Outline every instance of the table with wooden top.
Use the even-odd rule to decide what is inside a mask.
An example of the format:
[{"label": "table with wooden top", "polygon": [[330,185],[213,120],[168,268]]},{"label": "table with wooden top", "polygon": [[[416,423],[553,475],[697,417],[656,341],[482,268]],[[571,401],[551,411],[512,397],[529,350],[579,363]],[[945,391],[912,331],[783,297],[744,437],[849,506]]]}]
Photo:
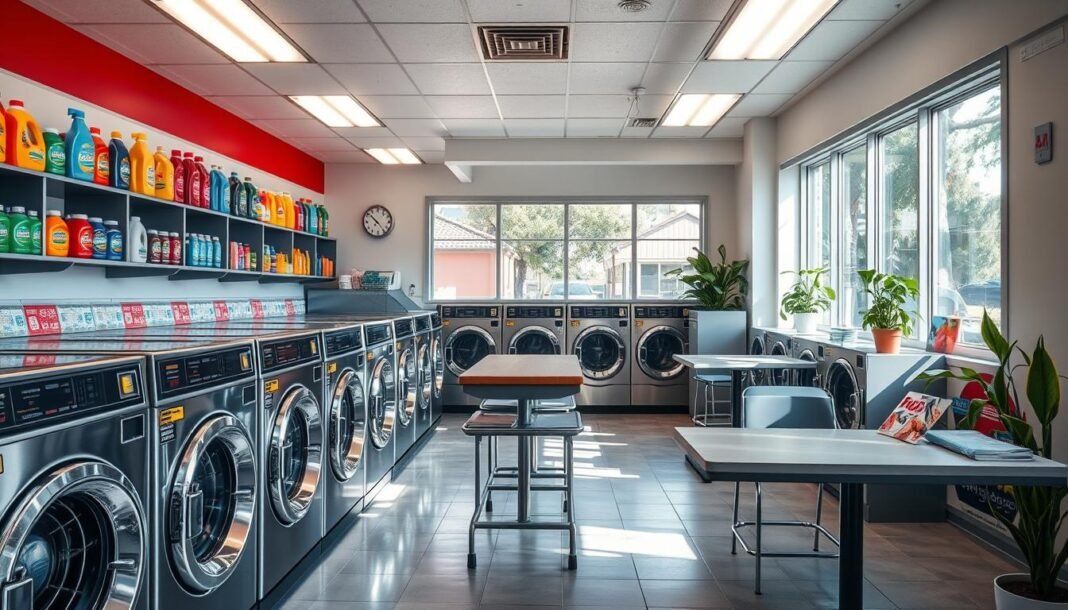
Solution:
[{"label": "table with wooden top", "polygon": [[863,607],[863,484],[956,485],[960,484],[1062,486],[1068,485],[1068,466],[1038,457],[1029,461],[978,461],[925,442],[913,445],[879,434],[876,430],[808,429],[757,429],[680,427],[675,429],[675,439],[685,452],[686,460],[707,480],[730,481],[840,483],[839,609],[858,610]]},{"label": "table with wooden top", "polygon": [[783,356],[761,355],[707,355],[675,354],[673,359],[700,374],[703,371],[730,371],[732,385],[731,402],[732,426],[739,427],[741,420],[741,398],[744,375],[752,371],[761,370],[814,370],[818,364],[813,361]]}]

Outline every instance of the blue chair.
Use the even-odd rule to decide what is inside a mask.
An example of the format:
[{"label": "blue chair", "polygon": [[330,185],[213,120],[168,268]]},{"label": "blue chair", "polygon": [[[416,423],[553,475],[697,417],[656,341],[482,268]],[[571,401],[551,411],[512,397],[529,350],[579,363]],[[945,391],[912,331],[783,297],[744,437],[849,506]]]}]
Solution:
[{"label": "blue chair", "polygon": [[[732,538],[731,553],[736,554],[738,544],[756,559],[755,583],[755,594],[761,594],[761,561],[763,557],[801,557],[838,558],[838,553],[820,552],[819,547],[821,535],[826,537],[837,547],[839,540],[821,525],[823,486],[817,485],[817,501],[815,521],[764,521],[762,517],[762,498],[761,485],[758,481],[755,485],[756,516],[754,521],[739,521],[740,482],[736,484],[733,508]],[[838,427],[832,397],[822,388],[795,386],[754,386],[745,389],[742,394],[742,428],[834,429]],[[764,525],[774,526],[806,527],[814,530],[813,552],[767,553],[762,551],[762,529]],[[741,535],[741,529],[754,526],[756,533],[755,547],[751,548]]]},{"label": "blue chair", "polygon": [[[694,408],[692,420],[695,425],[703,427],[720,426],[732,426],[731,398],[729,394],[732,390],[732,380],[729,374],[697,374],[694,378],[696,385],[694,396]],[[728,398],[716,400],[716,389],[727,391]],[[726,405],[726,411],[721,411],[716,408],[722,405]],[[709,414],[709,404],[713,411]],[[709,396],[710,389],[712,394],[710,401]],[[699,402],[702,402],[700,410],[698,406]]]}]

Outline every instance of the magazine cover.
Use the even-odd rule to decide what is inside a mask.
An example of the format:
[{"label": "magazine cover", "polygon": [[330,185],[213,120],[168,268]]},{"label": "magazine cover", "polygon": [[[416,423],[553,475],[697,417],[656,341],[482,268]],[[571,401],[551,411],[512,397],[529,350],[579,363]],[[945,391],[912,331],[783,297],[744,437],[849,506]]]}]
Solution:
[{"label": "magazine cover", "polygon": [[928,341],[928,351],[948,354],[953,353],[960,334],[961,322],[960,317],[933,316]]},{"label": "magazine cover", "polygon": [[906,396],[894,409],[889,416],[879,428],[880,433],[915,445],[939,419],[952,403],[952,399],[944,399],[916,392],[909,392]]}]

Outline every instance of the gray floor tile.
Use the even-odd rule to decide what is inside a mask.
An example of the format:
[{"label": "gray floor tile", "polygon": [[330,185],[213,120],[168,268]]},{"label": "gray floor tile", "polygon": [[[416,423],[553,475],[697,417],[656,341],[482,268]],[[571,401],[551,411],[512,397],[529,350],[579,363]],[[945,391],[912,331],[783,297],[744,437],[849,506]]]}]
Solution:
[{"label": "gray floor tile", "polygon": [[637,581],[586,579],[576,579],[563,584],[563,600],[565,606],[608,606],[613,607],[637,606],[644,607],[642,590]]},{"label": "gray floor tile", "polygon": [[731,608],[733,604],[714,581],[651,580],[640,581],[646,604],[650,607],[675,608]]},{"label": "gray floor tile", "polygon": [[410,579],[399,601],[400,604],[464,604],[470,607],[477,607],[480,601],[486,578],[484,574],[456,575],[427,575],[419,574]]}]

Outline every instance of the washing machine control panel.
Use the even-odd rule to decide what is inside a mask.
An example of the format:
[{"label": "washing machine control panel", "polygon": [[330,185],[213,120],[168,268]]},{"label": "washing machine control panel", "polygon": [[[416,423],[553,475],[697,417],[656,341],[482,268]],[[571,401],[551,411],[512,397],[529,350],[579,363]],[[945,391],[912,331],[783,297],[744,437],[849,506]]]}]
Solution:
[{"label": "washing machine control panel", "polygon": [[445,318],[497,318],[499,315],[499,308],[495,306],[443,306],[441,315]]},{"label": "washing machine control panel", "polygon": [[629,312],[628,307],[624,306],[570,306],[570,317],[574,319],[607,318],[629,318]]},{"label": "washing machine control panel", "polygon": [[370,346],[379,344],[390,340],[393,335],[391,323],[384,323],[382,324],[374,324],[365,326],[364,329],[366,336],[366,343]]},{"label": "washing machine control panel", "polygon": [[682,319],[687,317],[687,308],[675,306],[634,306],[634,318],[678,319]]},{"label": "washing machine control panel", "polygon": [[127,364],[123,366],[73,373],[58,374],[0,386],[0,438],[11,434],[53,425],[60,422],[143,404],[145,399],[140,366]]},{"label": "washing machine control panel", "polygon": [[324,332],[324,341],[325,357],[334,356],[358,350],[363,347],[362,328],[358,327],[334,331]]},{"label": "washing machine control panel", "polygon": [[227,384],[241,379],[254,377],[255,373],[251,346],[241,346],[187,355],[161,358],[155,361],[156,390],[158,397],[163,398],[186,394],[206,386],[215,386]]},{"label": "washing machine control panel", "polygon": [[394,333],[397,338],[402,338],[410,336],[413,334],[413,322],[411,318],[401,318],[393,320]]},{"label": "washing machine control panel", "polygon": [[442,322],[440,313],[431,313],[431,324],[433,328],[439,328],[442,326]]},{"label": "washing machine control panel", "polygon": [[507,307],[505,317],[517,319],[532,319],[530,318],[542,319],[563,318],[564,314],[564,308],[560,305],[552,306],[511,306]]},{"label": "washing machine control panel", "polygon": [[261,362],[261,373],[264,373],[305,363],[316,362],[321,359],[321,352],[319,342],[319,334],[275,340],[261,344],[260,352]]},{"label": "washing machine control panel", "polygon": [[415,317],[416,331],[419,332],[424,332],[430,330],[431,326],[431,319],[429,315],[420,315]]}]

